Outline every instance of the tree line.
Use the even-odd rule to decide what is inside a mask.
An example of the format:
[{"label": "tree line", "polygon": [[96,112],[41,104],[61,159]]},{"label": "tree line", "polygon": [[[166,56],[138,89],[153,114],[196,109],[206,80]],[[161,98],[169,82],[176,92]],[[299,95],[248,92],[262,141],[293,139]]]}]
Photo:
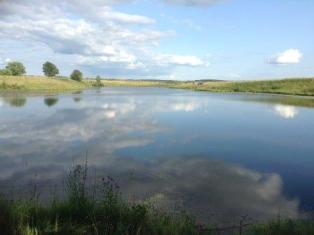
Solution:
[{"label": "tree line", "polygon": [[[16,76],[20,76],[26,74],[26,69],[24,65],[20,62],[16,61],[12,61],[7,64],[4,69],[0,69],[0,75]],[[59,70],[56,65],[48,61],[43,64],[42,70],[43,68],[43,73],[48,77],[54,77],[59,74]],[[70,76],[72,80],[78,81],[82,81],[83,79],[83,74],[80,70],[74,69]]]}]

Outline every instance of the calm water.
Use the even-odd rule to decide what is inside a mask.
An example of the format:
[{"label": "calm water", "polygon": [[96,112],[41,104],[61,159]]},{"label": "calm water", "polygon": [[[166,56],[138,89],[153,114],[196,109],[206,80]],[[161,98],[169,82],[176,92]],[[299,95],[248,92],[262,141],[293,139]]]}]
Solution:
[{"label": "calm water", "polygon": [[304,211],[314,210],[314,107],[314,100],[270,95],[211,94],[198,92],[151,88],[108,88],[100,90],[92,90],[81,93],[52,96],[1,94],[0,100],[0,189],[2,193],[12,195],[30,195],[35,181],[44,196],[59,187],[66,172],[75,165],[84,162],[87,153],[89,170],[96,180],[100,177],[108,175],[113,176],[121,187],[124,196],[132,201],[147,200],[154,202],[156,206],[173,210],[187,209],[203,220],[213,216],[218,220],[247,214],[254,218],[272,218],[281,215],[298,218]]}]

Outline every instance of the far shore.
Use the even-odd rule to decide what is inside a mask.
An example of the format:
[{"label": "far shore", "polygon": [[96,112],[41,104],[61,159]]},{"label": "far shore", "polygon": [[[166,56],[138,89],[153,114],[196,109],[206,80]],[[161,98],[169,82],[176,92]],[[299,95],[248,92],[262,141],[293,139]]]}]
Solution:
[{"label": "far shore", "polygon": [[160,87],[167,88],[186,89],[198,91],[217,92],[234,92],[260,93],[277,94],[303,96],[314,96],[314,78],[297,78],[274,80],[244,81],[231,81],[209,80],[187,81],[163,80],[139,80],[117,79],[101,79],[99,84],[95,79],[84,79],[82,82],[74,81],[66,77],[61,77],[49,78],[42,76],[0,76],[0,91],[33,92],[51,92],[53,93],[71,91],[76,91],[93,88],[94,87]]}]

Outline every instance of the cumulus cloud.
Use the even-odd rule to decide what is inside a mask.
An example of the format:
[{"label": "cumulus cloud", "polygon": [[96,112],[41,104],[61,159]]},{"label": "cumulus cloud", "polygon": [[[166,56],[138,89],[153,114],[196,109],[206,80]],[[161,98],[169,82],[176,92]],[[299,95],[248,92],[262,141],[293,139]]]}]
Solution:
[{"label": "cumulus cloud", "polygon": [[269,63],[276,64],[296,64],[300,63],[301,59],[302,59],[303,55],[298,49],[289,49],[285,51],[276,55],[275,55],[270,58]]},{"label": "cumulus cloud", "polygon": [[177,66],[204,66],[206,63],[200,58],[194,55],[162,54],[155,52],[160,43],[161,39],[167,37],[173,37],[175,33],[171,31],[160,31],[152,29],[151,25],[155,23],[155,20],[145,16],[126,13],[114,10],[109,4],[125,2],[127,1],[105,1],[95,0],[86,2],[77,0],[73,1],[68,0],[57,3],[51,0],[44,0],[39,2],[32,0],[21,1],[19,0],[8,1],[4,0],[0,2],[0,38],[12,41],[36,43],[49,48],[56,54],[74,56],[72,61],[77,65],[93,69],[103,69],[107,71],[114,70],[127,74],[132,73],[139,74],[148,73],[158,73],[156,74],[168,73]]},{"label": "cumulus cloud", "polygon": [[280,116],[285,119],[291,119],[295,118],[298,114],[298,112],[297,108],[293,106],[281,105],[276,105],[274,108],[275,112]]}]

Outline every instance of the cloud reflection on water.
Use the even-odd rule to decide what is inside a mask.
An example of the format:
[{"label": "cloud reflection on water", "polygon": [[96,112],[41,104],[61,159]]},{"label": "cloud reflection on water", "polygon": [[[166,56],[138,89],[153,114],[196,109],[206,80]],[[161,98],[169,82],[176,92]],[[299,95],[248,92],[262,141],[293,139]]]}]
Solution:
[{"label": "cloud reflection on water", "polygon": [[[103,157],[101,162],[90,163],[89,169],[93,178],[91,184],[108,174],[116,179],[121,188],[123,195],[131,201],[143,201],[151,202],[161,210],[172,211],[179,211],[184,210],[194,215],[201,221],[215,220],[220,221],[227,221],[247,214],[254,219],[268,219],[275,218],[280,215],[284,217],[295,218],[299,217],[298,201],[294,199],[289,199],[284,196],[282,190],[282,180],[278,174],[264,174],[244,168],[238,165],[197,157],[170,157],[148,162],[137,159],[116,157]],[[22,183],[23,187],[34,178],[34,174],[38,174],[37,184],[46,188],[50,178],[50,186],[54,186],[53,182],[62,180],[60,168],[55,165],[48,165],[40,167],[33,167],[30,163],[29,170],[16,172],[11,176],[1,181]]]},{"label": "cloud reflection on water", "polygon": [[285,119],[291,119],[295,118],[298,114],[298,112],[297,108],[293,106],[283,105],[275,105],[274,107],[274,111],[280,116]]},{"label": "cloud reflection on water", "polygon": [[[186,96],[151,97],[147,96],[138,99],[134,96],[105,96],[98,94],[94,96],[85,95],[81,101],[74,104],[72,96],[68,99],[72,102],[68,103],[67,97],[60,97],[57,110],[49,109],[50,113],[43,115],[39,114],[28,118],[22,115],[17,118],[4,120],[6,125],[0,126],[0,186],[10,186],[13,181],[25,186],[34,178],[34,174],[38,175],[38,180],[43,187],[47,187],[62,179],[64,173],[76,163],[82,161],[84,153],[88,150],[88,159],[91,172],[97,171],[99,175],[111,175],[118,180],[126,197],[136,200],[146,200],[151,201],[163,208],[182,210],[186,209],[204,221],[214,213],[216,218],[221,220],[246,214],[256,218],[273,218],[279,215],[295,218],[299,216],[299,204],[297,200],[288,198],[283,194],[282,178],[277,174],[267,174],[245,168],[234,164],[197,157],[186,157],[174,154],[166,158],[158,158],[154,160],[148,156],[144,159],[130,157],[121,157],[119,151],[132,148],[138,148],[150,145],[158,141],[156,135],[167,133],[174,126],[167,126],[167,122],[160,122],[158,117],[165,113],[190,112],[198,110],[206,111],[215,103],[198,97]],[[294,118],[299,112],[292,106],[276,105],[274,110],[284,118]],[[224,131],[216,119],[212,119],[212,125],[209,125],[215,139],[218,139],[214,127],[217,127],[217,133]],[[223,124],[231,124],[223,108],[218,108],[219,116],[213,118],[225,118]],[[195,137],[197,142],[199,133],[190,132],[185,136],[177,136],[179,140]],[[237,112],[237,105],[231,104],[227,114]],[[33,98],[25,108],[31,110]],[[193,126],[198,119],[194,119],[188,125]],[[76,93],[73,98],[78,98]],[[40,105],[44,105],[41,99]]]}]

